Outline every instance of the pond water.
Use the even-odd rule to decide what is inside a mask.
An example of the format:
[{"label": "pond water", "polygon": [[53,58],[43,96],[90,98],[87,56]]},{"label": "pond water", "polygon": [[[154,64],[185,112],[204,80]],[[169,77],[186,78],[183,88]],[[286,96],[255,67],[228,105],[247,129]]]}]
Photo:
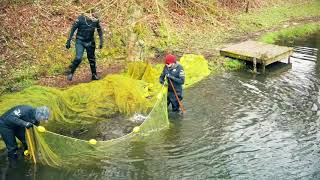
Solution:
[{"label": "pond water", "polygon": [[[170,117],[172,122],[170,129],[163,131],[152,140],[134,144],[126,156],[120,157],[110,157],[104,160],[102,164],[66,170],[47,167],[38,165],[36,168],[29,164],[20,162],[17,169],[9,169],[4,155],[0,158],[0,178],[14,180],[38,179],[55,180],[62,179],[66,180],[71,179],[79,180],[84,179],[219,179],[320,179],[320,89],[320,77],[319,52],[317,58],[310,60],[292,58],[292,65],[280,63],[267,67],[267,74],[254,76],[247,72],[234,72],[211,76],[185,91],[184,103],[188,111],[183,117],[175,116]],[[293,46],[301,46],[320,49],[320,32],[312,35],[307,38],[287,41],[282,39],[278,44]]]}]

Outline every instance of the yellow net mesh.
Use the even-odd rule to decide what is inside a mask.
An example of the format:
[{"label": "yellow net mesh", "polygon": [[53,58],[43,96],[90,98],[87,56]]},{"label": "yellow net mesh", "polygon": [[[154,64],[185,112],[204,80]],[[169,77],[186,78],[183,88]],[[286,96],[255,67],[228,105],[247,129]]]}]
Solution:
[{"label": "yellow net mesh", "polygon": [[44,132],[40,132],[34,127],[33,135],[35,144],[35,149],[37,149],[37,160],[45,164],[52,166],[66,166],[68,167],[76,165],[87,164],[91,161],[95,162],[97,159],[101,159],[112,156],[117,153],[123,152],[125,149],[129,149],[130,143],[148,135],[151,133],[156,132],[168,127],[169,123],[167,113],[166,96],[166,92],[164,87],[157,97],[157,101],[155,105],[147,117],[147,118],[139,127],[138,131],[132,132],[122,137],[115,139],[104,141],[98,141],[97,144],[90,144],[90,141],[82,140],[69,137],[58,134],[48,131]]},{"label": "yellow net mesh", "polygon": [[210,74],[210,72],[207,60],[201,55],[187,54],[182,57],[181,56],[180,62],[184,68],[186,73],[186,76],[185,87],[188,87],[194,84]]},{"label": "yellow net mesh", "polygon": [[[163,65],[152,66],[151,64],[140,62],[129,64],[127,72],[122,74],[110,75],[101,80],[85,84],[81,84],[65,89],[59,89],[46,87],[36,86],[27,89],[19,93],[3,96],[0,101],[0,113],[4,112],[15,105],[24,104],[35,106],[46,105],[51,109],[52,113],[51,119],[45,127],[51,131],[42,132],[33,131],[32,135],[35,145],[37,160],[45,164],[52,166],[66,166],[86,164],[90,161],[95,162],[100,159],[113,156],[128,149],[135,141],[146,137],[151,133],[155,133],[169,126],[167,107],[166,87],[160,85],[159,78]],[[77,129],[81,125],[87,126],[103,121],[109,121],[115,116],[119,114],[124,114],[128,117],[135,113],[140,113],[146,115],[146,119],[142,123],[139,128],[124,136],[106,141],[99,141],[95,144],[91,144],[86,140],[77,139],[56,133],[59,128]],[[190,55],[186,55],[181,58],[180,63],[184,67],[186,76],[186,85],[191,85],[205,77],[210,73],[207,62],[202,56]]]},{"label": "yellow net mesh", "polygon": [[1,98],[0,107],[0,112],[4,112],[12,106],[20,104],[27,104],[35,106],[46,105],[52,110],[52,120],[64,123],[88,124],[102,120],[115,114],[121,112],[129,115],[135,112],[145,112],[153,105],[145,98],[144,90],[149,84],[140,80],[135,80],[125,75],[111,75],[102,80],[90,83],[77,85],[65,90],[62,90],[48,87],[34,86],[19,93],[6,95]]}]

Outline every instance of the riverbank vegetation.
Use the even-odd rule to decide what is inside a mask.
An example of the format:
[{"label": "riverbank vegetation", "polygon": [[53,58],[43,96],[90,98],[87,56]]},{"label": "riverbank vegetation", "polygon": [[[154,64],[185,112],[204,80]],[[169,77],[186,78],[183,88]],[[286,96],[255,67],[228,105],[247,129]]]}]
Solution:
[{"label": "riverbank vegetation", "polygon": [[[106,70],[116,65],[120,67],[114,71],[119,71],[130,61],[139,60],[157,62],[166,52],[171,52],[181,57],[184,53],[203,54],[210,62],[212,69],[219,71],[226,69],[235,69],[239,66],[228,60],[218,56],[218,47],[236,37],[247,36],[255,32],[275,27],[290,21],[314,18],[318,22],[320,2],[316,0],[270,0],[266,1],[258,0],[247,1],[233,0],[220,0],[198,1],[180,0],[148,1],[111,1],[103,0],[43,1],[26,1],[16,0],[14,1],[0,1],[0,16],[4,19],[0,23],[0,40],[1,44],[0,53],[0,95],[5,93],[18,91],[35,84],[51,84],[55,86],[60,86],[61,78],[54,78],[63,76],[73,56],[74,50],[66,50],[64,46],[71,25],[78,15],[92,8],[96,8],[100,15],[105,35],[105,48],[97,51],[98,65],[98,72],[102,74]],[[88,76],[87,65],[81,65],[77,76]],[[49,83],[42,83],[49,79],[54,79]],[[84,64],[88,62],[84,59]]]},{"label": "riverbank vegetation", "polygon": [[294,39],[300,37],[302,37],[320,30],[320,24],[318,23],[313,23],[309,24],[304,24],[296,26],[290,27],[277,31],[267,33],[262,36],[259,40],[263,42],[273,44],[279,40],[282,39]]}]

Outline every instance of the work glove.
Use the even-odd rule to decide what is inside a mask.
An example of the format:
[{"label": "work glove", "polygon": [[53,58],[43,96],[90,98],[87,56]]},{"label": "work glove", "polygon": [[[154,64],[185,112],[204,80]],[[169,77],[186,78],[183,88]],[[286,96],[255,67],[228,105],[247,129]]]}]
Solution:
[{"label": "work glove", "polygon": [[171,79],[175,78],[169,73],[167,73],[166,76],[167,78]]},{"label": "work glove", "polygon": [[165,80],[160,79],[160,84],[167,86],[168,85],[166,80],[164,79]]},{"label": "work glove", "polygon": [[66,44],[66,48],[69,49],[71,48],[71,40],[67,40]]},{"label": "work glove", "polygon": [[33,127],[33,124],[29,122],[28,121],[25,125],[25,128],[29,129],[29,128]]},{"label": "work glove", "polygon": [[162,79],[160,79],[160,84],[164,84],[164,80]]}]

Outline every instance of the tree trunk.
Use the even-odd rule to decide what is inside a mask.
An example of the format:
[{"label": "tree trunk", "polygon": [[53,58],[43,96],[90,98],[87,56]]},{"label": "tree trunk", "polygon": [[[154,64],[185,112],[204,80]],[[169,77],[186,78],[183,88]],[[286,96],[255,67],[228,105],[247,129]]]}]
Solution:
[{"label": "tree trunk", "polygon": [[127,53],[127,60],[130,61],[138,61],[143,59],[140,59],[142,49],[141,48],[139,45],[139,39],[137,34],[134,29],[136,25],[137,19],[138,21],[141,17],[142,16],[141,7],[135,4],[135,5],[133,4],[128,10],[129,18],[128,22],[129,22],[128,34]]}]

